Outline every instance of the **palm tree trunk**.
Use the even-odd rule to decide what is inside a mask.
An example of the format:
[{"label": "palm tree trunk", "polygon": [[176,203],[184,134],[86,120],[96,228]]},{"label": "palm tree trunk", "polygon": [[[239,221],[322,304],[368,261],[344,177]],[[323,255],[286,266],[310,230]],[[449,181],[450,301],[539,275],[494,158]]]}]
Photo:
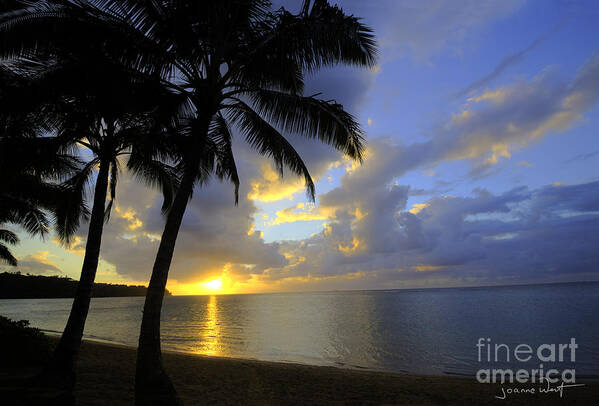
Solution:
[{"label": "palm tree trunk", "polygon": [[135,388],[135,404],[139,406],[166,405],[182,405],[170,380],[163,367],[160,343],[160,323],[161,311],[169,270],[175,247],[176,241],[185,210],[193,189],[195,174],[191,168],[185,171],[180,185],[168,215],[155,261],[145,300],[137,356]]},{"label": "palm tree trunk", "polygon": [[95,187],[94,198],[81,274],[67,324],[50,362],[42,375],[42,379],[52,386],[72,391],[75,384],[75,368],[91,298],[99,258],[105,214],[105,203],[107,195],[108,179],[110,163],[105,160],[101,160]]}]

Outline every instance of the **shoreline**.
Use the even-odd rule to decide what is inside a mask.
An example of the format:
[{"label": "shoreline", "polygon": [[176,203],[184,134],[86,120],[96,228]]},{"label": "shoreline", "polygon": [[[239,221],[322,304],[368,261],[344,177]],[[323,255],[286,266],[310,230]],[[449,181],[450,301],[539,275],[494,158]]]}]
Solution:
[{"label": "shoreline", "polygon": [[[365,367],[356,365],[336,363],[320,364],[288,360],[270,360],[239,356],[233,356],[211,355],[196,353],[180,350],[166,349],[162,348],[162,353],[213,359],[220,360],[233,360],[243,362],[259,362],[300,366],[338,368],[342,370],[359,371],[366,371],[378,373],[407,375],[425,377],[457,377],[471,379],[475,379],[475,374],[465,374],[446,372],[437,374],[433,373],[421,373],[407,370],[395,371]],[[133,351],[137,351],[137,346],[120,342],[93,337],[88,337],[84,336],[82,340],[95,344],[125,348]],[[62,333],[52,330],[47,330],[39,329],[52,340],[57,340]]]},{"label": "shoreline", "polygon": [[[181,350],[162,349],[162,354],[170,354],[219,360],[266,363],[313,367],[336,368],[341,370],[360,371],[365,371],[378,373],[406,375],[425,377],[457,377],[474,379],[476,375],[471,375],[455,373],[429,374],[407,371],[394,371],[364,367],[348,364],[312,364],[299,361],[283,360],[269,360],[254,358],[231,356],[211,355],[189,352]],[[85,342],[112,347],[123,348],[133,351],[137,351],[137,347],[133,345],[104,339],[84,336],[83,341]],[[57,340],[62,333],[50,330],[41,330],[52,340]]]},{"label": "shoreline", "polygon": [[[406,375],[421,377],[438,378],[451,377],[474,380],[477,376],[474,374],[465,374],[453,372],[429,373],[423,373],[408,370],[394,371],[347,364],[332,363],[326,364],[325,363],[319,364],[288,360],[270,360],[237,356],[210,355],[190,352],[181,350],[166,349],[162,349],[162,354],[170,354],[220,360],[232,360],[242,362],[258,362],[289,365],[313,367],[336,368],[341,370],[374,372],[375,373]],[[137,346],[125,343],[94,337],[84,336],[82,341],[95,344],[127,349],[136,352]],[[585,383],[599,383],[599,375],[577,375],[578,380]],[[39,329],[53,341],[57,341],[62,333],[58,331]]]}]

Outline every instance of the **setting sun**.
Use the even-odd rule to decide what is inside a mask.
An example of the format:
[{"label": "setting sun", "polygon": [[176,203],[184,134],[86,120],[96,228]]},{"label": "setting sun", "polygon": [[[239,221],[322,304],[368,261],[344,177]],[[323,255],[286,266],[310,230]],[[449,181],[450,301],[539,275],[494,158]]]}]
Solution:
[{"label": "setting sun", "polygon": [[222,282],[220,279],[217,279],[213,280],[203,283],[203,285],[206,289],[215,290],[220,290],[222,287]]}]

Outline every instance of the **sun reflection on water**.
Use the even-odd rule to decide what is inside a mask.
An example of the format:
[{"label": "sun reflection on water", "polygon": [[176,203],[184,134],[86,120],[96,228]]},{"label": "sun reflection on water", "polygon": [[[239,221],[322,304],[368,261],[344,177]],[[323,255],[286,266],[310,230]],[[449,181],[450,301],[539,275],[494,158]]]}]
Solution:
[{"label": "sun reflection on water", "polygon": [[219,338],[220,336],[220,324],[218,318],[218,302],[217,296],[211,295],[209,300],[206,305],[206,313],[205,330],[202,339],[203,343],[201,353],[207,355],[221,355]]}]

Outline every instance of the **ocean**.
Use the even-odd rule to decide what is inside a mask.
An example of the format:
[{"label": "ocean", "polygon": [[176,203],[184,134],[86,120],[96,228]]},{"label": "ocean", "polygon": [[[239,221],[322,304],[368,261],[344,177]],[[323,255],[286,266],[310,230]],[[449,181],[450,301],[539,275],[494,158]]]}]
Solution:
[{"label": "ocean", "polygon": [[[547,369],[551,366],[575,368],[577,377],[599,378],[599,283],[570,283],[562,284],[466,288],[372,291],[356,291],[165,297],[162,324],[162,349],[216,356],[233,357],[413,373],[473,375],[483,367],[536,368],[543,363],[537,356],[538,347],[547,344],[541,355],[551,356],[551,345],[564,345],[563,362],[545,362],[541,367]],[[93,298],[85,330],[85,337],[136,346],[144,297]],[[0,299],[0,314],[10,318],[30,320],[32,326],[60,333],[67,319],[72,299]],[[532,347],[533,355],[528,362],[517,361],[513,350],[520,344]],[[576,344],[574,354],[568,346],[573,338]],[[495,344],[500,346],[495,361]]]}]

